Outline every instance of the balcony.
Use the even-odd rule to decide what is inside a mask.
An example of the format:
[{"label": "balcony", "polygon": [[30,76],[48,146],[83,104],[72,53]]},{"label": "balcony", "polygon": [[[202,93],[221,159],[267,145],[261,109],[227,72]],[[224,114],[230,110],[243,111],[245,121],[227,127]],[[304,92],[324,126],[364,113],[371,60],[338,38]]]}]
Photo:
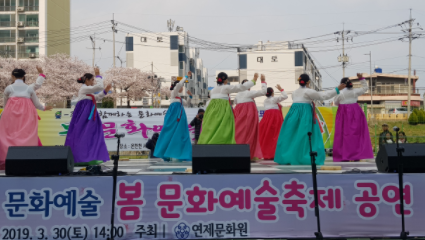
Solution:
[{"label": "balcony", "polygon": [[20,52],[22,53],[18,53],[18,58],[21,59],[28,59],[39,58],[39,53],[24,53]]},{"label": "balcony", "polygon": [[[37,36],[35,37],[19,37],[18,39],[18,43],[38,43],[39,41],[39,37]],[[24,41],[21,40],[23,39]]]},{"label": "balcony", "polygon": [[16,11],[16,6],[0,6],[0,12],[12,11]]},{"label": "balcony", "polygon": [[0,57],[5,58],[15,58],[16,54],[16,52],[14,51],[0,51]]},{"label": "balcony", "polygon": [[25,23],[25,27],[39,27],[39,22],[37,21],[26,21]]},{"label": "balcony", "polygon": [[16,22],[14,21],[0,21],[0,27],[16,27]]},{"label": "balcony", "polygon": [[[408,85],[400,84],[388,84],[384,85],[377,85],[373,87],[372,88],[372,94],[375,95],[401,95],[408,94]],[[418,93],[418,89],[411,86],[411,94],[416,94]],[[364,94],[366,95],[370,95],[370,88],[368,88],[368,91]],[[359,86],[358,84],[354,84],[353,88],[358,88]]]},{"label": "balcony", "polygon": [[[39,11],[39,6],[23,6],[24,10],[27,11]],[[22,7],[21,5],[20,7]]]},{"label": "balcony", "polygon": [[0,43],[14,43],[16,42],[16,38],[14,37],[0,37]]}]

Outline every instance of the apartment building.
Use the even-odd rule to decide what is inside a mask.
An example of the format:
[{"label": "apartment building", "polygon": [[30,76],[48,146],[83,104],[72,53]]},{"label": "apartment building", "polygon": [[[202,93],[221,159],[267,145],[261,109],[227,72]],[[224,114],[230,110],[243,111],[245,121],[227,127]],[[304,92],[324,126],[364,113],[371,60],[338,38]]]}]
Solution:
[{"label": "apartment building", "polygon": [[0,56],[5,57],[19,59],[36,59],[43,55],[51,55],[57,53],[61,53],[70,54],[70,0],[0,0]]}]

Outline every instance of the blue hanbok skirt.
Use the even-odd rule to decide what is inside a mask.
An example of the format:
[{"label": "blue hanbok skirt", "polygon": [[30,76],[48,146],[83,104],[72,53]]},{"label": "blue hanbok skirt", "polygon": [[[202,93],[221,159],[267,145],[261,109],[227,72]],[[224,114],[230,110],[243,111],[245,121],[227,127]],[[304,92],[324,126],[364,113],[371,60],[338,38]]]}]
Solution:
[{"label": "blue hanbok skirt", "polygon": [[325,152],[322,134],[321,133],[318,120],[316,118],[316,124],[313,124],[313,113],[311,104],[307,103],[294,103],[286,116],[280,131],[276,149],[274,161],[279,164],[284,165],[311,165],[310,150],[308,132],[312,132],[312,150],[317,152],[316,163],[318,165],[323,165],[325,160]]},{"label": "blue hanbok skirt", "polygon": [[[180,102],[173,102],[170,106],[167,112],[164,120],[164,124],[158,139],[157,142],[154,153],[154,156],[165,159],[172,158],[181,160],[192,161],[192,146],[190,137],[189,132],[187,117],[184,109]],[[181,119],[178,121],[179,117]]]}]

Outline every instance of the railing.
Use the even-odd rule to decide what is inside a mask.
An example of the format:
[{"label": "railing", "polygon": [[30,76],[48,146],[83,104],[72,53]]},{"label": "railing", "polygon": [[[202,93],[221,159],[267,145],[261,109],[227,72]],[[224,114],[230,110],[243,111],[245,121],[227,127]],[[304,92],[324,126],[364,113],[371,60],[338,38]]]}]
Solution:
[{"label": "railing", "polygon": [[36,37],[25,37],[25,43],[35,43],[39,42],[39,38],[38,36]]},{"label": "railing", "polygon": [[37,58],[39,57],[39,53],[18,53],[18,58],[21,59]]},{"label": "railing", "polygon": [[3,43],[16,42],[16,38],[14,37],[0,37],[0,43]]},{"label": "railing", "polygon": [[39,21],[26,21],[25,24],[26,27],[38,27],[39,25]]},{"label": "railing", "polygon": [[[372,87],[372,94],[375,95],[385,95],[404,94],[408,94],[408,85],[396,84],[398,85],[379,85]],[[415,94],[420,92],[418,89],[411,86],[411,94]],[[370,95],[370,87],[369,87],[367,92],[364,94],[369,95]],[[355,88],[359,88],[361,87],[357,84],[356,84],[352,87]]]},{"label": "railing", "polygon": [[14,21],[0,21],[0,27],[16,27],[16,22]]},{"label": "railing", "polygon": [[16,6],[0,6],[0,12],[5,11],[16,11]]},{"label": "railing", "polygon": [[16,54],[16,52],[14,51],[6,52],[0,51],[0,57],[5,58],[15,58]]},{"label": "railing", "polygon": [[39,6],[24,6],[25,11],[39,11]]}]

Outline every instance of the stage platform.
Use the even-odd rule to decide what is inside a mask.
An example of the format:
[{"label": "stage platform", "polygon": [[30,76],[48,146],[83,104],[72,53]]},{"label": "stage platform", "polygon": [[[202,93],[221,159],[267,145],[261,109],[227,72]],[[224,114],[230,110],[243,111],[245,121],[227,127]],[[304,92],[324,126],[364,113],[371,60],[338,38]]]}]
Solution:
[{"label": "stage platform", "polygon": [[[158,175],[177,174],[191,174],[191,168],[192,170],[191,162],[166,162],[161,159],[131,159],[128,161],[119,161],[119,170],[125,172],[129,175],[158,174]],[[311,165],[279,165],[272,161],[259,161],[255,163],[251,163],[251,174],[279,174],[302,173],[306,173],[311,174]],[[328,157],[325,162],[324,166],[341,166],[342,170],[318,170],[319,175],[320,174],[355,173],[370,173],[377,172],[375,161],[375,159],[367,159],[360,162],[342,162],[337,163],[333,162],[332,157]],[[113,167],[112,161],[102,164],[102,166],[109,168]],[[76,167],[75,172],[82,168]],[[319,165],[317,169],[321,169]]]}]

